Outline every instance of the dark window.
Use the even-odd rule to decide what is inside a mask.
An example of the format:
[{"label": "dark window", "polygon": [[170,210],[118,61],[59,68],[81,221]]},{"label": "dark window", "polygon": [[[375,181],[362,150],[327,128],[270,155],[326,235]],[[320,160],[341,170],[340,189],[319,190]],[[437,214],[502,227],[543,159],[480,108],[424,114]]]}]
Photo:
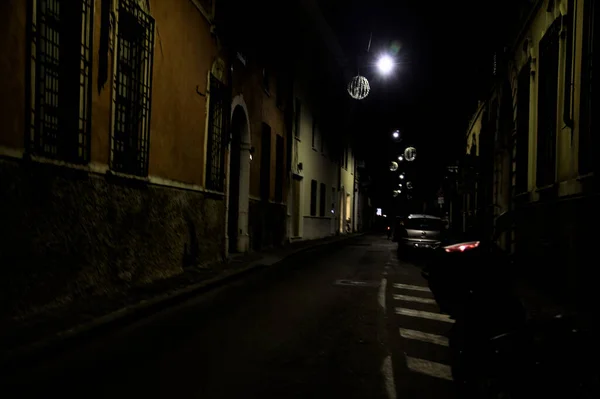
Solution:
[{"label": "dark window", "polygon": [[286,81],[281,73],[279,75],[276,82],[276,106],[281,109],[284,105],[285,87],[285,83]]},{"label": "dark window", "polygon": [[260,188],[261,198],[264,200],[268,200],[270,196],[270,182],[271,160],[271,127],[263,122],[262,126],[261,143],[261,148],[260,179]]},{"label": "dark window", "polygon": [[344,169],[348,170],[348,163],[349,153],[348,148],[346,145],[344,148]]},{"label": "dark window", "polygon": [[32,61],[34,68],[31,84],[35,86],[32,100],[33,112],[31,123],[32,131],[27,144],[32,153],[73,163],[85,163],[89,161],[91,116],[91,92],[90,87],[92,56],[91,46],[93,31],[93,0],[74,0],[67,6],[59,0],[35,1],[36,8],[32,20]]},{"label": "dark window", "polygon": [[311,141],[313,150],[314,149],[316,149],[316,138],[317,122],[316,118],[313,118],[312,131],[312,136]]},{"label": "dark window", "polygon": [[320,204],[319,215],[322,217],[326,216],[325,215],[326,209],[327,189],[326,185],[322,182],[320,185],[320,196],[319,201],[320,199],[319,206]]},{"label": "dark window", "polygon": [[536,183],[539,188],[554,183],[555,175],[556,139],[557,117],[557,95],[558,73],[559,39],[560,20],[556,20],[551,26],[540,42],[539,81],[538,96],[537,164]]},{"label": "dark window", "polygon": [[209,116],[207,146],[206,175],[206,188],[212,190],[223,192],[224,186],[225,150],[227,143],[229,128],[228,130],[230,99],[229,89],[215,77],[210,75],[209,102]]},{"label": "dark window", "polygon": [[299,139],[300,137],[301,120],[302,106],[301,102],[297,97],[295,100],[295,113],[294,117],[295,117],[294,123],[295,137]]},{"label": "dark window", "polygon": [[267,68],[263,68],[262,72],[263,82],[263,87],[265,91],[269,94],[270,94],[270,77]]},{"label": "dark window", "polygon": [[598,93],[600,89],[599,82],[600,80],[593,76],[593,60],[595,55],[600,53],[600,40],[598,33],[600,30],[598,15],[600,8],[596,2],[592,1],[584,2],[584,13],[585,17],[584,24],[584,41],[582,58],[582,71],[581,118],[579,144],[579,175],[600,171],[600,136],[598,135],[597,116],[600,112],[600,101],[594,95]]},{"label": "dark window", "polygon": [[276,134],[276,168],[275,191],[275,201],[279,202],[283,202],[283,190],[284,168],[284,141],[282,136]]},{"label": "dark window", "polygon": [[148,172],[149,140],[151,108],[151,91],[154,37],[154,19],[143,11],[133,0],[119,1],[118,39],[115,96],[115,110],[112,143],[111,168],[116,171],[142,176],[146,176]]},{"label": "dark window", "polygon": [[317,181],[315,180],[311,180],[311,187],[310,208],[310,215],[312,216],[316,216],[317,214]]},{"label": "dark window", "polygon": [[517,88],[517,122],[516,153],[516,193],[526,192],[528,188],[528,170],[529,148],[529,133],[530,99],[530,65],[528,62],[521,70],[518,77]]},{"label": "dark window", "polygon": [[404,222],[404,229],[414,230],[437,231],[441,231],[443,228],[443,222],[437,219],[421,218],[407,218]]}]

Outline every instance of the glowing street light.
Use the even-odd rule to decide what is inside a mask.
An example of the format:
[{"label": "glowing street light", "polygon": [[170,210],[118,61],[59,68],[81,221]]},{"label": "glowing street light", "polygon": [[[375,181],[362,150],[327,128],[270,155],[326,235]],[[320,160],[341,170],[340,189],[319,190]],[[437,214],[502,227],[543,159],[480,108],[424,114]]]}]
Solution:
[{"label": "glowing street light", "polygon": [[400,179],[404,179],[405,177],[405,175],[404,174],[400,174],[399,177]]},{"label": "glowing street light", "polygon": [[397,130],[393,132],[392,135],[392,136],[394,139],[398,139],[400,135],[400,132]]},{"label": "glowing street light", "polygon": [[394,61],[391,56],[385,54],[381,56],[380,57],[377,62],[377,66],[379,71],[382,75],[387,75],[393,70],[394,66]]},{"label": "glowing street light", "polygon": [[404,158],[401,154],[399,157],[398,155],[398,160],[401,161],[405,160],[404,159]]}]

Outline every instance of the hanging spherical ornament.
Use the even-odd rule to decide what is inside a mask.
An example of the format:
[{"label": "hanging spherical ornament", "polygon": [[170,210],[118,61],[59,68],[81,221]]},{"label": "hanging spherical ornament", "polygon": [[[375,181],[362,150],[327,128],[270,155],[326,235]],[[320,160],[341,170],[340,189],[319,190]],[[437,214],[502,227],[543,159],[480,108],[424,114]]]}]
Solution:
[{"label": "hanging spherical ornament", "polygon": [[400,191],[398,190],[394,190],[393,193],[393,197],[397,197],[400,193]]},{"label": "hanging spherical ornament", "polygon": [[410,181],[406,183],[407,189],[413,189],[413,186],[412,181],[411,183]]},{"label": "hanging spherical ornament", "polygon": [[396,162],[391,162],[389,167],[392,172],[397,170],[398,168],[398,163]]},{"label": "hanging spherical ornament", "polygon": [[348,84],[347,90],[350,96],[355,99],[360,100],[364,99],[368,95],[370,90],[370,86],[368,80],[364,77],[360,75],[356,75]]},{"label": "hanging spherical ornament", "polygon": [[407,147],[404,152],[404,156],[405,160],[410,162],[415,160],[416,158],[416,148],[412,147]]}]

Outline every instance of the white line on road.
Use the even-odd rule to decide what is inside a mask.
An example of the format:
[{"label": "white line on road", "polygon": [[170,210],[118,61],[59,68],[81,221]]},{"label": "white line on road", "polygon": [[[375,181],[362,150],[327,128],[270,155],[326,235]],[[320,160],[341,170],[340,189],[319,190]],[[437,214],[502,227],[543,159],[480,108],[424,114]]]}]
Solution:
[{"label": "white line on road", "polygon": [[393,368],[391,356],[387,356],[384,360],[382,366],[381,371],[383,375],[384,379],[385,386],[388,398],[391,399],[396,399],[397,396],[396,391],[394,379]]},{"label": "white line on road", "polygon": [[422,359],[406,356],[407,364],[408,368],[413,371],[424,374],[434,377],[452,381],[452,375],[450,366],[443,364]]},{"label": "white line on road", "polygon": [[411,285],[405,284],[399,284],[397,283],[393,285],[395,287],[394,288],[411,290],[418,291],[427,292],[431,292],[429,288],[428,287]]},{"label": "white line on road", "polygon": [[442,346],[448,346],[448,338],[446,337],[434,334],[426,333],[420,331],[400,328],[400,334],[403,338],[417,340],[425,342],[431,343]]},{"label": "white line on road", "polygon": [[379,304],[382,308],[384,310],[384,314],[385,314],[386,308],[386,303],[385,296],[386,294],[387,280],[386,278],[382,278],[378,293],[378,300]]},{"label": "white line on road", "polygon": [[436,302],[434,299],[428,298],[417,297],[405,295],[393,295],[393,300],[398,300],[410,302],[414,302],[428,304],[436,304]]},{"label": "white line on road", "polygon": [[447,315],[436,313],[411,309],[400,308],[396,308],[395,311],[396,314],[414,317],[418,317],[426,319],[435,320],[451,323],[454,323],[454,320]]}]

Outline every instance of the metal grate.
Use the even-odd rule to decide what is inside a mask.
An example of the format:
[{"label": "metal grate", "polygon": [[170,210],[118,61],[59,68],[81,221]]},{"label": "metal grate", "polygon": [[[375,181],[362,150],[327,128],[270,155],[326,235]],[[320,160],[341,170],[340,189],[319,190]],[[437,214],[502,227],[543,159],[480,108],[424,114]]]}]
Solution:
[{"label": "metal grate", "polygon": [[119,9],[117,61],[115,91],[115,111],[111,150],[111,169],[116,171],[145,177],[148,173],[149,143],[151,108],[151,89],[154,41],[154,19],[145,12],[133,0],[121,0]]},{"label": "metal grate", "polygon": [[82,0],[70,2],[67,7],[61,0],[36,0],[32,23],[32,41],[34,95],[33,100],[32,129],[29,148],[35,154],[74,163],[84,163],[89,161],[91,120],[91,73],[92,55],[91,48],[93,29],[93,0]]},{"label": "metal grate", "polygon": [[212,190],[219,191],[223,191],[224,187],[224,172],[225,148],[227,143],[229,106],[230,102],[230,97],[228,88],[215,77],[211,75],[210,80],[209,121],[208,131],[207,150],[206,188]]}]

